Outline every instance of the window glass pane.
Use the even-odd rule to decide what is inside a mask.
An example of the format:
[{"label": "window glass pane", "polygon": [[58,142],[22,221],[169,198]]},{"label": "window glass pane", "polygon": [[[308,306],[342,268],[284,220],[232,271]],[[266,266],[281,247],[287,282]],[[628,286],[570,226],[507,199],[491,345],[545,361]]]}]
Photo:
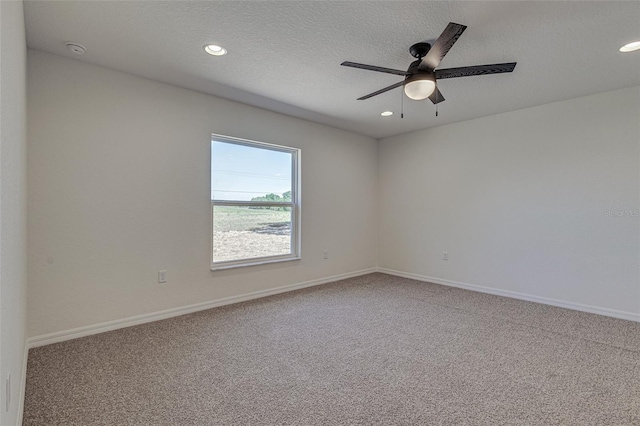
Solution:
[{"label": "window glass pane", "polygon": [[213,261],[216,262],[291,254],[291,239],[292,209],[288,207],[256,207],[214,206],[213,217]]},{"label": "window glass pane", "polygon": [[292,178],[292,153],[213,140],[212,145],[211,200],[248,201],[291,202]]}]

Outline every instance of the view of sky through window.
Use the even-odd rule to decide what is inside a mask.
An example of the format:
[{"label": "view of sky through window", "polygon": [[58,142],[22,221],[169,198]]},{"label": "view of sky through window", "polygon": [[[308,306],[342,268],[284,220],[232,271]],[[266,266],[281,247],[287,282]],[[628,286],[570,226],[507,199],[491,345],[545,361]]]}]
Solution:
[{"label": "view of sky through window", "polygon": [[211,157],[212,165],[211,182],[211,200],[250,201],[256,197],[263,197],[269,194],[275,194],[282,197],[284,193],[291,191],[291,165],[292,157],[291,153],[271,150],[213,140],[212,144]]}]

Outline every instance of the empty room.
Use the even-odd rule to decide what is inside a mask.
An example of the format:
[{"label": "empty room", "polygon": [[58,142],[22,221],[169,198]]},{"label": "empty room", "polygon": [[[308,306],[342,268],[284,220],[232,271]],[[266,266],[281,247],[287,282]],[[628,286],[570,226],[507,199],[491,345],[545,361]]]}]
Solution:
[{"label": "empty room", "polygon": [[438,1],[46,1],[0,0],[0,426],[107,425],[640,425],[640,2]]}]

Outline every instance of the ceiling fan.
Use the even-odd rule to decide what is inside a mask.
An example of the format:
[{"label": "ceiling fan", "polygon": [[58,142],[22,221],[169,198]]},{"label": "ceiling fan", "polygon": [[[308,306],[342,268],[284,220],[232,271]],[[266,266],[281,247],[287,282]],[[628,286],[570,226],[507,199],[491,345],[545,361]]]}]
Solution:
[{"label": "ceiling fan", "polygon": [[340,65],[356,68],[404,76],[404,80],[359,98],[357,100],[365,100],[403,85],[406,96],[414,100],[422,100],[429,98],[435,105],[445,100],[437,87],[437,80],[441,79],[512,72],[516,66],[516,62],[472,66],[442,69],[436,69],[444,57],[468,26],[450,22],[446,28],[434,43],[420,42],[411,46],[409,51],[417,60],[411,63],[406,71],[399,70],[345,61]]}]

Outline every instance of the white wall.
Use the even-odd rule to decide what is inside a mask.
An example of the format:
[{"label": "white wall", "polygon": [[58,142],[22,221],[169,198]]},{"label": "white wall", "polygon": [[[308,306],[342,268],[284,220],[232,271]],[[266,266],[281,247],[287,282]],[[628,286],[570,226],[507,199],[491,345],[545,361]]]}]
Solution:
[{"label": "white wall", "polygon": [[[29,268],[29,336],[37,336],[191,304],[370,268],[376,266],[376,169],[377,141],[366,137],[102,68],[38,51],[28,51],[29,144],[28,148]],[[210,133],[221,134],[302,148],[302,260],[233,270],[210,272]],[[157,283],[157,270],[168,269],[169,282],[163,286]],[[329,260],[322,260],[322,251],[329,250]]]},{"label": "white wall", "polygon": [[[24,362],[26,331],[27,280],[26,275],[26,55],[25,33],[22,1],[0,1],[0,228],[0,413],[0,425],[14,425],[19,422],[24,381]],[[11,390],[9,410],[5,407],[5,380],[11,374]]]},{"label": "white wall", "polygon": [[[37,51],[29,51],[29,335],[33,337],[182,306],[365,269],[377,265],[395,271],[635,314],[640,313],[640,219],[636,216],[610,217],[605,211],[640,210],[640,87],[626,89],[444,126],[379,141],[354,134]],[[303,148],[303,261],[210,272],[209,136],[212,132]],[[158,269],[169,270],[169,284],[156,284]],[[330,260],[321,260],[324,249],[330,250]],[[442,251],[449,251],[450,261],[442,261]]]},{"label": "white wall", "polygon": [[[553,299],[559,301],[633,313],[640,313],[640,219],[637,215],[640,208],[640,86],[541,106],[439,127],[382,140],[379,145],[380,267],[417,275]],[[633,210],[632,215],[608,217],[606,210]],[[444,250],[449,253],[449,261],[442,260]]]}]

